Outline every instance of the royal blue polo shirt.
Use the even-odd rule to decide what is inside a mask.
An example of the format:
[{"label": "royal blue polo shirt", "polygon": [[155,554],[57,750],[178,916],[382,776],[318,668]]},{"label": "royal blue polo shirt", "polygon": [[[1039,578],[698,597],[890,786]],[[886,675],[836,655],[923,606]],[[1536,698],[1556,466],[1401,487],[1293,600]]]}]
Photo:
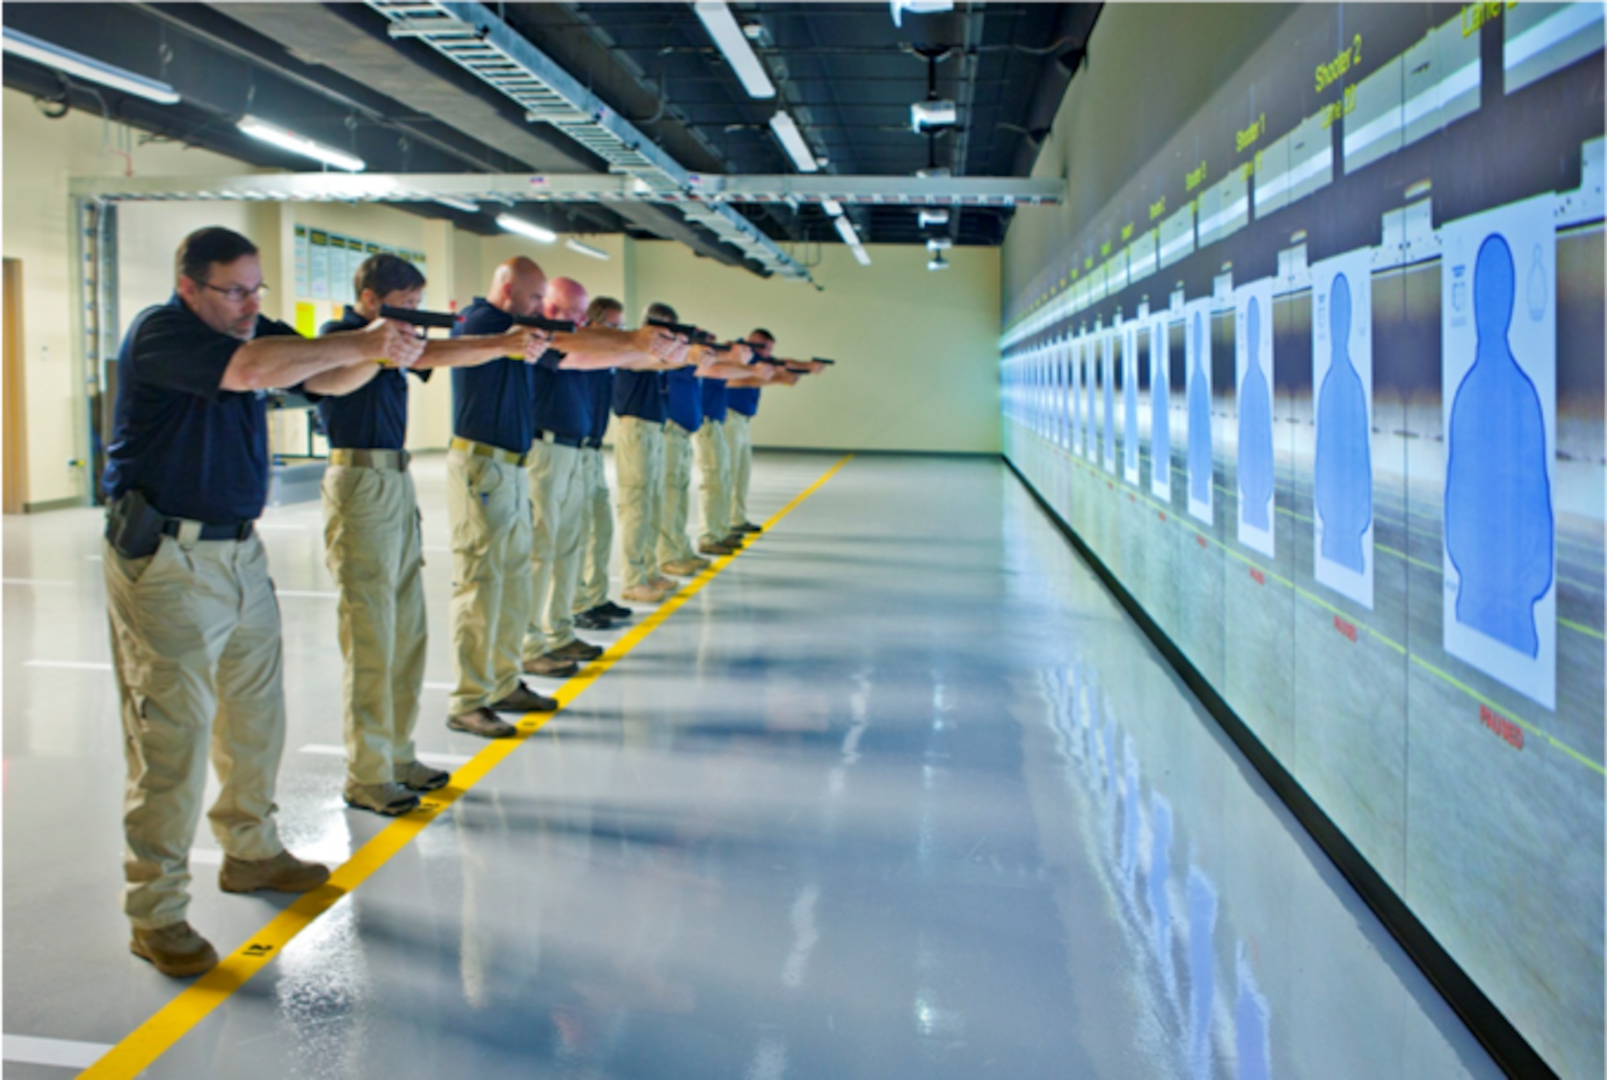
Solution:
[{"label": "royal blue polo shirt", "polygon": [[728,409],[750,418],[756,414],[759,403],[760,387],[733,387],[727,386],[726,401]]},{"label": "royal blue polo shirt", "polygon": [[723,424],[727,407],[727,388],[724,380],[716,379],[701,379],[701,394],[702,412],[704,419]]},{"label": "royal blue polo shirt", "polygon": [[[320,417],[331,448],[401,450],[405,444],[408,413],[408,389],[403,369],[383,367],[365,386],[345,395],[323,398],[318,405]],[[368,320],[348,306],[342,318],[327,322],[320,328],[320,336],[361,329],[368,325]],[[423,381],[430,377],[430,370],[409,369],[409,373]]]},{"label": "royal blue polo shirt", "polygon": [[[210,328],[175,295],[165,304],[146,308],[132,323],[119,352],[117,397],[102,489],[111,500],[138,489],[161,514],[222,525],[257,519],[264,507],[270,478],[265,394],[259,391],[233,392],[220,387],[231,358],[245,342]],[[254,337],[294,336],[292,327],[258,315]]]},{"label": "royal blue polo shirt", "polygon": [[[535,425],[530,403],[533,389],[532,366],[522,358],[495,359],[478,366],[452,368],[454,407],[454,435],[522,455],[529,451],[534,435]],[[452,336],[496,334],[506,332],[513,324],[511,316],[490,304],[483,298],[476,298],[453,329]]]},{"label": "royal blue polo shirt", "polygon": [[702,398],[698,380],[691,366],[672,369],[665,373],[666,397],[666,417],[690,433],[697,431],[702,423]]},{"label": "royal blue polo shirt", "polygon": [[616,371],[613,384],[612,405],[614,413],[622,417],[635,417],[651,423],[662,423],[666,417],[665,387],[663,373],[655,371],[635,371],[623,369]]}]

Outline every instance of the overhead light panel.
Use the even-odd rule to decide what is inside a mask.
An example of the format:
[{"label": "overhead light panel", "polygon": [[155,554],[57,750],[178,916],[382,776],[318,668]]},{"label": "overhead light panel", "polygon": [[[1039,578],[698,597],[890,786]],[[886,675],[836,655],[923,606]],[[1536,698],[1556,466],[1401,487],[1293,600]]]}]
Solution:
[{"label": "overhead light panel", "polygon": [[441,195],[433,197],[433,201],[452,209],[471,214],[480,212],[480,206],[471,200],[449,195]]},{"label": "overhead light panel", "polygon": [[3,31],[3,51],[52,68],[63,73],[160,104],[176,104],[182,99],[171,85],[104,62],[89,56],[8,28]]},{"label": "overhead light panel", "polygon": [[239,120],[236,126],[241,132],[290,152],[316,160],[328,165],[351,172],[363,171],[367,166],[362,159],[300,135],[259,118],[248,115]]},{"label": "overhead light panel", "polygon": [[834,218],[834,224],[844,243],[853,246],[859,246],[861,241],[851,221],[845,215]]},{"label": "overhead light panel", "polygon": [[926,244],[929,251],[938,252],[950,249],[953,245],[953,240],[948,237],[932,237],[927,239]]},{"label": "overhead light panel", "polygon": [[770,125],[776,136],[798,169],[804,173],[818,171],[818,164],[792,117],[784,111],[779,111],[771,117]]},{"label": "overhead light panel", "polygon": [[867,266],[871,265],[871,259],[866,249],[861,245],[856,244],[850,247],[852,254],[861,266]]},{"label": "overhead light panel", "polygon": [[904,12],[919,14],[944,13],[954,10],[952,0],[890,0],[891,15],[896,26],[902,27],[902,17]]},{"label": "overhead light panel", "polygon": [[822,200],[821,207],[827,215],[834,218],[841,217],[844,211],[841,203],[833,199],[827,198]]},{"label": "overhead light panel", "polygon": [[957,107],[952,99],[931,99],[910,104],[912,130],[918,133],[934,129],[953,126],[957,123]]},{"label": "overhead light panel", "polygon": [[554,243],[558,238],[557,234],[539,225],[508,214],[501,214],[496,219],[496,224],[503,230],[521,235],[542,243]]},{"label": "overhead light panel", "polygon": [[607,261],[610,257],[606,251],[580,241],[571,237],[565,240],[565,247],[574,252],[593,258]]},{"label": "overhead light panel", "polygon": [[938,271],[948,269],[950,265],[940,252],[929,260],[925,267],[930,271]]},{"label": "overhead light panel", "polygon": [[700,0],[694,4],[694,10],[711,37],[751,97],[765,99],[775,97],[775,88],[744,32],[739,26],[726,3]]},{"label": "overhead light panel", "polygon": [[918,212],[918,227],[938,226],[947,225],[950,219],[950,212],[945,209],[923,209]]}]

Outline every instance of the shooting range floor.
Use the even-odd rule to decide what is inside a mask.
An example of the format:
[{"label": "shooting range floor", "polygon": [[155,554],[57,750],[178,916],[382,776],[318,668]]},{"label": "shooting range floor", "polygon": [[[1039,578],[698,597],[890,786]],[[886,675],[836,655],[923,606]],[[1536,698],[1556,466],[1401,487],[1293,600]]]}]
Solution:
[{"label": "shooting range floor", "polygon": [[[106,635],[97,511],[4,519],[4,1050],[6,1078],[67,1077],[121,1042],[153,1060],[145,1076],[230,1078],[593,1077],[869,1078],[1442,1077],[1499,1075],[1483,1051],[1000,463],[984,459],[861,457],[849,461],[654,627],[583,635],[611,647],[602,672],[518,745],[492,744],[445,729],[451,565],[440,456],[417,460],[432,633],[418,741],[423,758],[479,777],[421,828],[344,808],[335,605],[316,502],[270,510],[261,524],[283,608],[289,735],[280,781],[281,831],[298,854],[362,866],[365,877],[294,934],[275,921],[295,898],[221,894],[214,881],[220,853],[204,822],[193,853],[192,920],[237,971],[253,944],[272,955],[244,984],[205,995],[131,957],[119,904],[123,759]],[[764,522],[838,464],[833,455],[759,454],[749,516]]]}]

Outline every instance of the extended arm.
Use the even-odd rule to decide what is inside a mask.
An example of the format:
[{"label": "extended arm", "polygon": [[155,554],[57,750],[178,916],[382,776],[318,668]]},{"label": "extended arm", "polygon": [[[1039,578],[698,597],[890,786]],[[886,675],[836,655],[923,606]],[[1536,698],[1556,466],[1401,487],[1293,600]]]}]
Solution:
[{"label": "extended arm", "polygon": [[[403,367],[417,360],[424,346],[405,326],[380,319],[363,330],[312,340],[290,335],[258,338],[241,345],[233,354],[220,382],[221,390],[244,392],[305,384],[316,392],[324,392],[314,382],[340,383],[358,379],[357,371],[319,381],[317,376],[377,359],[387,359]],[[373,376],[368,372],[356,385]]]}]

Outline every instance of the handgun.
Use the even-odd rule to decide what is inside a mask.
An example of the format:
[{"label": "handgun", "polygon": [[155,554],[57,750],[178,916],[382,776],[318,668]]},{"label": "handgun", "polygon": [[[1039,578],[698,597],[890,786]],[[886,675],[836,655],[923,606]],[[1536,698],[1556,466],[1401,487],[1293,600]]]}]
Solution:
[{"label": "handgun", "polygon": [[648,318],[647,324],[658,328],[667,330],[684,338],[690,343],[696,345],[713,345],[717,339],[713,334],[694,325],[653,318]]},{"label": "handgun", "polygon": [[525,327],[550,332],[556,332],[571,333],[575,332],[575,323],[571,321],[549,319],[541,315],[520,316],[516,315],[511,317],[514,324]]},{"label": "handgun", "polygon": [[379,317],[407,323],[416,327],[450,329],[454,327],[459,318],[456,314],[448,312],[437,312],[403,308],[382,305],[379,310]]},{"label": "handgun", "polygon": [[817,357],[811,357],[813,362],[829,365],[834,365],[836,360]]}]

